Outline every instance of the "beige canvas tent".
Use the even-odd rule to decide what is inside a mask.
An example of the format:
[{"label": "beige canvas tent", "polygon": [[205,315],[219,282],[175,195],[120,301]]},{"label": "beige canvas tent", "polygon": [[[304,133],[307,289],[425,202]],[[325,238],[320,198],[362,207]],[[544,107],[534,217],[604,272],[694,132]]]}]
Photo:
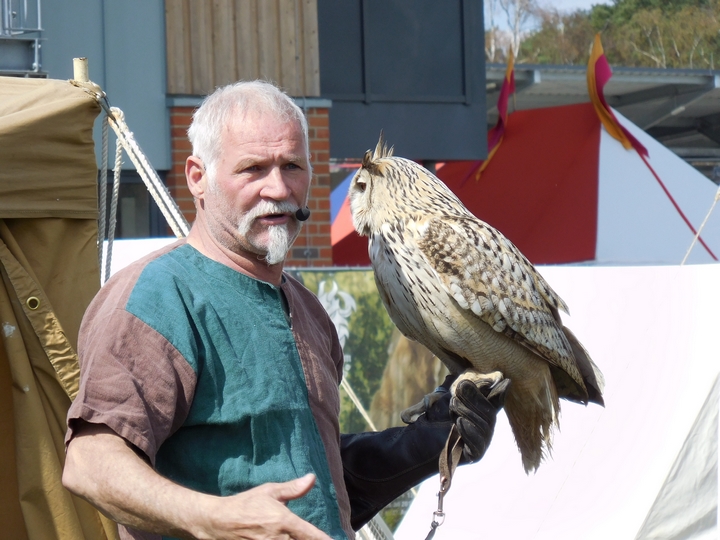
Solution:
[{"label": "beige canvas tent", "polygon": [[0,530],[6,539],[91,539],[118,538],[115,526],[84,501],[70,495],[61,485],[66,412],[77,390],[79,372],[75,350],[79,325],[84,310],[100,286],[97,244],[97,172],[92,135],[93,123],[100,110],[97,99],[67,81],[0,77],[0,322],[0,461]]}]

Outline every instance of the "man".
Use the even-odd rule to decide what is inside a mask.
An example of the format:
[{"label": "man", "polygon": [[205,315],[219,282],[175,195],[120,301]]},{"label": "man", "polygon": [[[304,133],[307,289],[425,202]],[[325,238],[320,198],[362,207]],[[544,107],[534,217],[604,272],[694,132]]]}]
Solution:
[{"label": "man", "polygon": [[455,418],[466,445],[466,460],[479,459],[490,440],[499,402],[490,404],[472,384],[461,387],[452,419],[443,398],[413,425],[376,434],[339,435],[338,420],[342,354],[334,327],[316,298],[283,271],[283,260],[302,226],[295,213],[307,203],[311,175],[306,122],[301,110],[273,85],[255,81],[217,89],[195,113],[189,136],[194,149],[186,164],[186,178],[196,202],[197,216],[188,237],[133,264],[108,282],[87,310],[80,333],[81,387],[68,415],[67,456],[62,483],[121,524],[122,538],[269,538],[321,539],[353,537],[354,531],[390,500],[437,470],[437,456]]}]

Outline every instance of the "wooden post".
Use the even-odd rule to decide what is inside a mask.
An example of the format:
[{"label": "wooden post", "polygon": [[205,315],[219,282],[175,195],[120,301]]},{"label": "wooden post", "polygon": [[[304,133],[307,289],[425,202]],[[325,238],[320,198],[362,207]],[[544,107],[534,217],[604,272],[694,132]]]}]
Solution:
[{"label": "wooden post", "polygon": [[74,58],[73,61],[74,74],[73,76],[75,81],[82,82],[89,82],[88,60],[85,56],[80,58]]}]

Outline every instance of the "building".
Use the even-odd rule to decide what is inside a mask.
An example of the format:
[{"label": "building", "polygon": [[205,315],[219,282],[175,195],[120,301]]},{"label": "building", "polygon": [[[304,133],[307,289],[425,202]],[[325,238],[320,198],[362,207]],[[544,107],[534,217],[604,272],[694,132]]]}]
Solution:
[{"label": "building", "polygon": [[[356,0],[145,0],[67,2],[62,0],[0,0],[0,74],[72,79],[72,57],[88,57],[91,78],[107,92],[111,104],[123,109],[129,127],[190,222],[194,210],[184,182],[183,163],[190,149],[185,133],[194,107],[217,86],[241,79],[265,78],[280,84],[308,114],[315,175],[310,204],[313,216],[292,251],[292,266],[323,266],[331,264],[329,193],[349,172],[342,165],[357,163],[366,149],[373,147],[381,128],[398,154],[418,160],[431,168],[436,161],[485,158],[486,131],[496,120],[495,104],[505,66],[485,65],[482,4],[471,0],[396,0],[390,1]],[[720,71],[617,68],[605,91],[609,104],[717,182],[720,175]],[[511,111],[588,101],[584,66],[517,66],[516,92]],[[168,229],[129,160],[123,165],[118,237],[167,236]]]},{"label": "building", "polygon": [[[191,150],[185,134],[194,109],[213,88],[241,79],[263,78],[278,83],[307,112],[315,177],[309,205],[313,215],[294,247],[288,264],[295,266],[326,266],[331,264],[330,215],[331,164],[361,158],[365,150],[374,145],[382,128],[403,155],[426,161],[482,158],[485,153],[485,83],[481,3],[459,0],[440,4],[430,1],[379,3],[357,0],[339,3],[328,0],[146,0],[65,2],[61,0],[39,0],[30,6],[15,0],[2,0],[4,33],[0,38],[0,74],[72,79],[72,58],[88,57],[90,79],[105,89],[111,104],[123,110],[131,131],[190,222],[195,210],[184,181],[184,160]],[[169,231],[129,160],[124,162],[119,207],[119,237],[165,236]],[[20,31],[31,23],[34,32]],[[101,136],[96,125],[97,148]]]}]

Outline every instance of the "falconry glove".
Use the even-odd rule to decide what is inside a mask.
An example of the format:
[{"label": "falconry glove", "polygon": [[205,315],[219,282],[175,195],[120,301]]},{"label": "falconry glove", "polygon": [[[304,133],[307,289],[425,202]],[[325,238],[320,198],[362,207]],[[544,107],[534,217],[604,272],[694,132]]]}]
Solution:
[{"label": "falconry glove", "polygon": [[455,423],[465,446],[461,464],[479,460],[488,446],[492,437],[497,412],[502,406],[507,385],[489,401],[482,392],[488,393],[488,388],[480,389],[470,381],[461,381],[455,390],[459,395],[451,400],[450,386],[457,376],[448,376],[442,386],[435,390],[439,397],[412,423],[404,427],[389,428],[383,431],[341,435],[341,454],[344,471],[344,477],[351,505],[351,525],[357,531],[391,501],[429,477],[438,473],[438,461],[452,427]]},{"label": "falconry glove", "polygon": [[462,380],[457,385],[449,405],[451,417],[454,419],[463,444],[463,458],[460,463],[470,463],[480,460],[485,453],[493,435],[497,411],[503,407],[507,391],[510,385],[510,379],[504,379],[492,388],[486,386],[479,388],[470,380]]}]

